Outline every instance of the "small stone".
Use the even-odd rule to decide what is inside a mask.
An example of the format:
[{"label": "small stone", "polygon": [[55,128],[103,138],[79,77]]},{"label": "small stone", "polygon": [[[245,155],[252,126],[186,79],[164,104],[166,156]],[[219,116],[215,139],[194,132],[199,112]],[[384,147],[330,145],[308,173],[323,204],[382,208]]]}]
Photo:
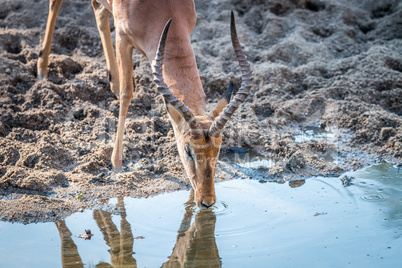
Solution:
[{"label": "small stone", "polygon": [[345,176],[342,177],[341,180],[344,187],[350,186],[351,185],[350,183],[352,179],[352,178],[345,175]]},{"label": "small stone", "polygon": [[381,129],[380,136],[382,140],[386,140],[395,135],[396,134],[396,130],[394,128],[390,127],[385,127]]}]

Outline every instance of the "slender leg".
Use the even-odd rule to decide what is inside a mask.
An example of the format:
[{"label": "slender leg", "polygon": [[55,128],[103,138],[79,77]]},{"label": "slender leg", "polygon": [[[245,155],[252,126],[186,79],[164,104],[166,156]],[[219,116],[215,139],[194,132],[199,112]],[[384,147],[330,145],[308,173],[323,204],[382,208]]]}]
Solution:
[{"label": "slender leg", "polygon": [[122,170],[122,147],[125,124],[125,120],[130,102],[133,95],[133,64],[132,60],[133,46],[124,35],[117,27],[116,29],[116,51],[118,67],[119,76],[120,94],[120,105],[118,126],[116,136],[116,141],[111,160],[114,168],[117,172]]},{"label": "slender leg", "polygon": [[66,224],[64,220],[56,221],[56,225],[60,236],[61,242],[61,259],[63,268],[68,267],[84,267],[76,245],[71,237],[72,235]]},{"label": "slender leg", "polygon": [[126,219],[126,212],[122,196],[120,197],[118,199],[118,207],[122,209],[120,227],[120,231],[113,222],[111,213],[102,210],[98,210],[94,211],[93,216],[97,224],[103,235],[104,239],[106,243],[110,248],[109,252],[111,255],[111,263],[112,267],[119,267],[136,268],[137,266],[135,258],[133,256],[133,251],[134,239],[133,234],[130,223]]},{"label": "slender leg", "polygon": [[49,0],[49,11],[44,41],[39,56],[37,64],[37,77],[40,79],[46,78],[48,71],[48,61],[51,48],[51,44],[54,31],[55,24],[58,13],[63,0]]},{"label": "slender leg", "polygon": [[94,11],[96,19],[98,30],[100,34],[103,50],[105,55],[108,73],[109,82],[110,82],[111,91],[115,94],[118,99],[119,97],[119,81],[118,70],[113,47],[110,30],[109,21],[110,12],[103,5],[98,3],[96,0],[92,0],[92,4]]}]

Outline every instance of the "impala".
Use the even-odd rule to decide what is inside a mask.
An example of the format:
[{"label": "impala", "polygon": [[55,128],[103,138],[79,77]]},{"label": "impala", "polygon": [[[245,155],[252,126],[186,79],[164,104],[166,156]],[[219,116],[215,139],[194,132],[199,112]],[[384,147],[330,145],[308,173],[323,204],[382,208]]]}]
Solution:
[{"label": "impala", "polygon": [[[120,100],[119,117],[115,144],[111,160],[116,171],[122,171],[122,146],[126,115],[133,93],[133,66],[132,57],[133,49],[137,49],[151,62],[154,80],[165,101],[166,108],[174,130],[178,151],[188,177],[195,191],[195,200],[198,207],[203,208],[208,208],[214,205],[216,201],[214,182],[215,169],[222,141],[221,132],[226,123],[248,95],[252,85],[253,76],[251,68],[242,50],[238,40],[233,12],[231,14],[231,37],[234,50],[242,72],[242,85],[231,101],[233,86],[231,82],[222,98],[211,112],[206,111],[205,95],[201,82],[193,50],[190,41],[190,35],[196,24],[196,15],[194,2],[190,0],[91,0],[95,15],[106,59],[111,89]],[[55,22],[62,0],[51,0],[44,42],[38,61],[38,78],[44,78],[47,74],[47,68],[51,42]],[[116,35],[116,51],[117,65],[114,55],[108,20],[111,11],[113,13]]]}]

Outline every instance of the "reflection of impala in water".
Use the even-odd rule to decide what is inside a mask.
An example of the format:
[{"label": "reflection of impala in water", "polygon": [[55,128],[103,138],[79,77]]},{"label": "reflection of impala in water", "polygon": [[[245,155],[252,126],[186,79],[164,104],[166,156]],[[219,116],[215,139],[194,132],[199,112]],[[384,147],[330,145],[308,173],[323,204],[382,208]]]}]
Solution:
[{"label": "reflection of impala in water", "polygon": [[107,245],[110,247],[109,253],[111,254],[111,263],[113,267],[137,267],[136,261],[132,255],[134,254],[133,250],[134,238],[132,232],[130,223],[126,219],[126,212],[122,196],[121,198],[119,196],[117,204],[121,212],[120,214],[121,218],[120,225],[120,232],[113,222],[111,213],[102,210],[98,210],[94,211],[93,215],[96,222],[102,233]]},{"label": "reflection of impala in water", "polygon": [[56,222],[57,229],[58,229],[61,241],[61,258],[62,264],[64,268],[69,267],[83,267],[83,264],[81,259],[78,253],[77,247],[71,237],[71,233],[66,225],[64,220],[59,220],[61,221]]},{"label": "reflection of impala in water", "polygon": [[[132,255],[133,251],[134,238],[132,232],[130,224],[126,219],[126,213],[123,198],[119,196],[117,205],[121,212],[120,232],[112,220],[112,214],[109,212],[101,210],[95,210],[93,216],[104,237],[105,242],[110,248],[109,252],[111,256],[111,263],[112,267],[137,267],[136,261]],[[63,267],[83,267],[82,261],[77,249],[77,247],[71,237],[71,233],[68,229],[64,221],[59,221],[56,223],[61,239],[61,247],[62,263]],[[101,262],[96,265],[96,267],[107,267],[111,265]]]},{"label": "reflection of impala in water", "polygon": [[190,199],[186,204],[186,211],[184,215],[179,229],[175,246],[172,253],[169,257],[169,261],[165,262],[162,267],[170,268],[171,267],[221,267],[221,261],[219,257],[219,254],[214,235],[216,218],[215,214],[210,210],[199,211],[195,217],[195,221],[190,225],[193,214],[194,213],[193,208],[195,205],[193,196],[193,191],[191,191]]},{"label": "reflection of impala in water", "polygon": [[[172,253],[162,267],[221,267],[221,263],[214,235],[216,218],[215,214],[210,210],[204,210],[200,211],[196,214],[194,222],[191,224],[195,206],[193,192],[192,190],[188,203],[186,201],[186,210],[179,228],[176,243]],[[123,198],[119,197],[117,203],[120,213],[121,218],[120,225],[120,232],[112,220],[112,213],[97,209],[93,214],[95,220],[103,235],[106,244],[110,247],[109,252],[111,256],[111,264],[103,262],[98,263],[95,267],[133,267],[137,267],[136,261],[133,255],[134,236],[132,232],[130,223],[126,219],[126,213]],[[61,249],[62,263],[63,267],[84,267],[76,245],[72,239],[71,234],[64,221],[55,222],[61,238]]]}]

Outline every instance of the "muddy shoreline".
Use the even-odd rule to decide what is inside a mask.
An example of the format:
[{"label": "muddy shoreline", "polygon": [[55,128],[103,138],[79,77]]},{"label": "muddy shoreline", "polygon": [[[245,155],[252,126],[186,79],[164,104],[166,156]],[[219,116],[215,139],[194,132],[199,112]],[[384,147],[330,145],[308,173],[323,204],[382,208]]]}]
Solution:
[{"label": "muddy shoreline", "polygon": [[[254,69],[255,79],[251,94],[228,123],[223,133],[222,158],[229,152],[238,150],[262,154],[277,159],[272,167],[246,170],[222,161],[218,163],[216,181],[250,177],[267,180],[296,180],[316,176],[338,176],[348,170],[357,169],[384,160],[397,164],[402,162],[402,34],[400,27],[402,20],[402,4],[397,1],[333,1],[303,0],[275,1],[195,1],[198,20],[192,35],[192,42],[209,107],[213,108],[231,80],[238,88],[240,81],[240,72],[230,43],[229,28],[230,10],[234,10],[237,17],[239,38]],[[119,196],[143,197],[190,187],[178,156],[173,134],[162,100],[152,82],[151,68],[147,60],[136,51],[133,56],[134,66],[135,93],[129,109],[123,148],[124,172],[116,173],[111,170],[110,158],[113,147],[119,105],[109,87],[105,61],[90,2],[75,0],[64,0],[57,20],[47,80],[36,80],[36,63],[44,33],[47,16],[48,1],[29,2],[4,0],[0,18],[0,220],[26,223],[58,220],[83,209],[100,205],[102,199]],[[296,137],[311,126],[333,133],[332,139],[297,141]],[[111,26],[113,39],[115,29]]]}]

